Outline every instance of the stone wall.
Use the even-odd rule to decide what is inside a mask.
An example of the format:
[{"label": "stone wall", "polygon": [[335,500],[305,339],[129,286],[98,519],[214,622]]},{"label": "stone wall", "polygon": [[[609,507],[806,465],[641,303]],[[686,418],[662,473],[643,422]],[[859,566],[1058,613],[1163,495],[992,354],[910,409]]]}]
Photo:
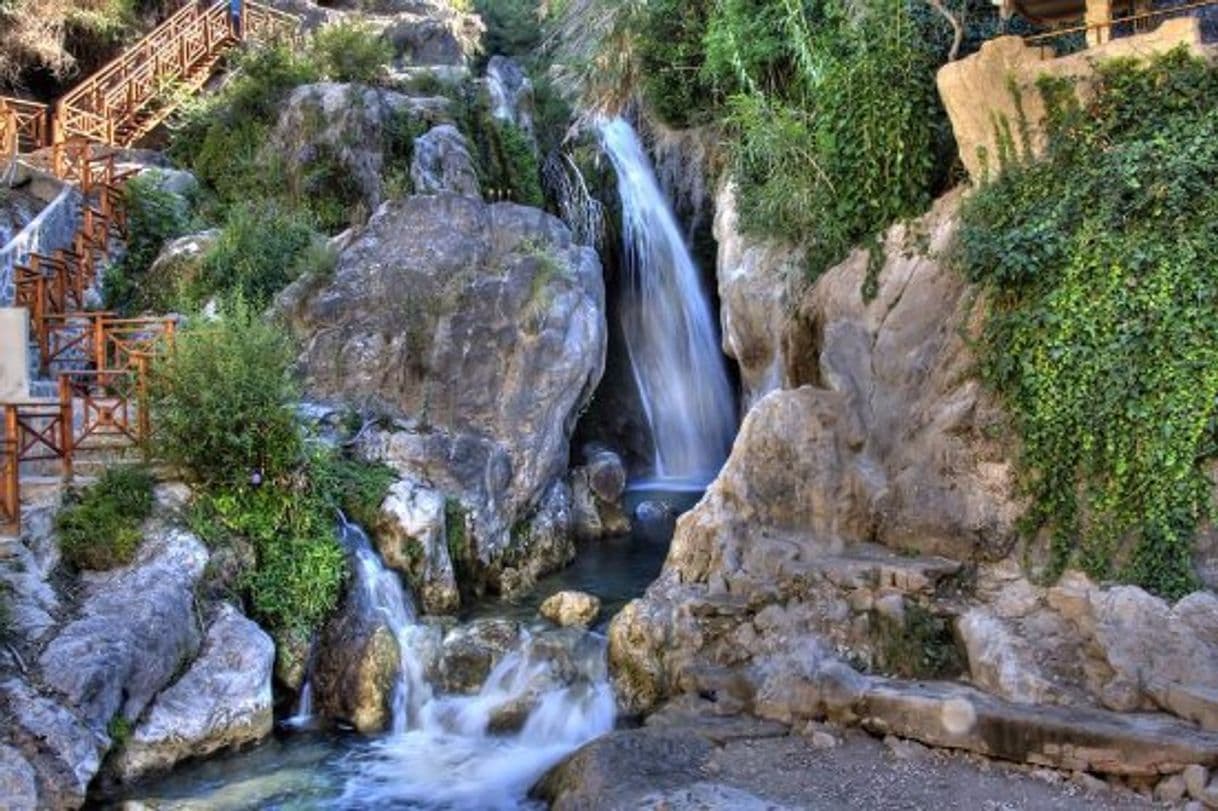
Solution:
[{"label": "stone wall", "polygon": [[[1045,106],[1036,85],[1041,75],[1085,80],[1092,75],[1096,61],[1125,57],[1145,59],[1183,45],[1199,55],[1203,54],[1200,20],[1190,17],[1167,20],[1153,31],[1108,42],[1080,53],[1054,58],[1051,48],[1027,45],[1020,37],[1010,36],[996,38],[985,43],[977,53],[942,67],[937,76],[938,89],[950,119],[963,163],[975,182],[996,170],[999,152],[998,133],[1008,127],[1019,150],[1027,148],[1036,155],[1045,148]],[[1020,143],[1021,120],[1026,121],[1029,144]],[[1079,81],[1079,93],[1087,93],[1087,81]]]}]

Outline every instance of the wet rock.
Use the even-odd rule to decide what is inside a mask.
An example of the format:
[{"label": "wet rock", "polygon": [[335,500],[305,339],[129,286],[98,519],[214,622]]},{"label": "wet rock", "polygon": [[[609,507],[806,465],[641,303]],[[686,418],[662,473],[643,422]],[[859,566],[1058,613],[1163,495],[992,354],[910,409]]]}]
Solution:
[{"label": "wet rock", "polygon": [[453,630],[445,637],[437,659],[428,672],[428,678],[441,692],[472,695],[482,688],[495,665],[520,644],[521,630],[517,623],[500,619],[478,620]]},{"label": "wet rock", "polygon": [[610,451],[599,451],[589,457],[585,465],[575,468],[570,474],[574,513],[574,529],[577,537],[586,540],[594,540],[605,537],[627,534],[631,528],[630,522],[621,504],[621,498],[625,488],[626,472],[620,456]]},{"label": "wet rock", "polygon": [[383,504],[374,533],[376,545],[386,565],[404,575],[418,598],[423,611],[432,614],[453,614],[460,608],[460,595],[447,543],[448,535],[445,497],[423,482],[407,477],[393,484]]},{"label": "wet rock", "polygon": [[561,627],[589,627],[599,615],[601,605],[598,597],[582,592],[567,590],[553,594],[540,605],[540,614]]},{"label": "wet rock", "polygon": [[173,679],[183,665],[192,660],[201,642],[194,595],[208,560],[207,550],[194,535],[174,528],[152,528],[133,565],[109,572],[89,574],[78,616],[48,644],[39,661],[45,682],[59,693],[91,728],[104,731],[117,714],[131,721],[138,719],[154,696]]},{"label": "wet rock", "polygon": [[353,577],[337,613],[324,626],[317,643],[311,679],[317,711],[321,716],[347,724],[364,733],[378,732],[387,728],[392,716],[392,694],[401,670],[401,651],[398,641],[385,616],[372,602],[371,597],[357,580]]},{"label": "wet rock", "polygon": [[507,600],[531,591],[542,576],[561,569],[576,559],[576,551],[573,541],[573,516],[572,495],[568,484],[560,479],[554,482],[544,496],[535,514],[513,529],[512,552],[497,575],[498,592]]},{"label": "wet rock", "polygon": [[259,741],[271,732],[273,723],[271,680],[275,651],[271,638],[227,603],[220,606],[208,629],[198,658],[178,681],[159,694],[122,747],[113,765],[116,776],[125,783],[166,769],[183,760]]},{"label": "wet rock", "polygon": [[568,466],[570,433],[603,372],[606,338],[603,279],[594,250],[574,244],[569,231],[559,220],[538,210],[507,203],[490,205],[470,197],[445,194],[416,196],[385,204],[340,256],[334,276],[298,297],[287,314],[305,347],[299,362],[309,391],[319,400],[371,409],[395,420],[394,429],[365,432],[359,450],[365,457],[386,462],[405,476],[430,483],[451,504],[449,548],[476,588],[503,564],[521,567],[512,557],[513,531],[532,516]]},{"label": "wet rock", "polygon": [[433,128],[415,140],[413,157],[410,170],[415,192],[419,194],[436,194],[447,192],[470,197],[480,197],[481,193],[477,173],[464,136],[453,125],[445,124]]},{"label": "wet rock", "polygon": [[18,751],[9,746],[0,744],[0,797],[4,798],[5,806],[11,811],[35,811],[39,805],[35,772],[33,768]]}]

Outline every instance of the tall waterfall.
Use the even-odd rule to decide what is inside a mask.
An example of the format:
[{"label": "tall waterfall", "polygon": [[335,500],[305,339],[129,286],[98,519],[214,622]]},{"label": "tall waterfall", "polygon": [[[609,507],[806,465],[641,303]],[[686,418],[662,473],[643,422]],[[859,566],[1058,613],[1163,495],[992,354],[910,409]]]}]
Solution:
[{"label": "tall waterfall", "polygon": [[730,450],[736,427],[734,402],[716,326],[702,280],[636,131],[624,119],[616,118],[599,124],[601,141],[616,170],[622,208],[624,271],[620,316],[631,365],[654,440],[656,473],[659,478],[705,484],[714,478]]}]

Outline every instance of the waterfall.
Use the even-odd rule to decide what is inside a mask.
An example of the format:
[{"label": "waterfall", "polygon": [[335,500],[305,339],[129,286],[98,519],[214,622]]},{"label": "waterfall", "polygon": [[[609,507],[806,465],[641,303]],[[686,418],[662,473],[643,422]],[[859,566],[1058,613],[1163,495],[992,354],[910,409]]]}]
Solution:
[{"label": "waterfall", "polygon": [[622,284],[621,320],[631,366],[655,445],[655,472],[659,478],[704,485],[714,478],[730,450],[736,426],[733,396],[709,301],[700,276],[636,131],[624,119],[617,118],[599,123],[600,140],[617,173],[623,225],[624,269]]},{"label": "waterfall", "polygon": [[[569,657],[555,658],[555,641],[524,632],[518,645],[498,662],[476,695],[440,695],[428,684],[420,652],[427,629],[418,620],[411,597],[396,573],[387,569],[360,527],[343,521],[342,540],[354,558],[355,587],[382,616],[400,644],[401,668],[392,699],[392,734],[371,743],[367,750],[342,762],[348,773],[342,799],[353,807],[392,806],[433,809],[514,809],[520,807],[530,786],[544,771],[582,744],[613,729],[617,709],[607,673],[605,638],[579,634],[569,649]],[[520,731],[509,735],[496,731],[509,717],[518,719]]]}]

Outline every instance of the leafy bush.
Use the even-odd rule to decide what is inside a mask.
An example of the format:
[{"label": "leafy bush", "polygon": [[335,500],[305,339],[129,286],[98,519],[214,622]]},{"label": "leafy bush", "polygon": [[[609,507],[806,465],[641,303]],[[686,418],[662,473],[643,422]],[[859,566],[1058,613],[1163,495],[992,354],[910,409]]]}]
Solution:
[{"label": "leafy bush", "polygon": [[[1212,191],[1218,181],[1218,72],[1180,50],[1142,67],[1123,61],[1100,66],[1094,96],[1083,109],[1068,84],[1044,81],[1041,89],[1049,108],[1049,150],[1046,160],[1013,164],[965,205],[957,250],[965,273],[988,292],[989,310],[980,351],[984,378],[1006,399],[1022,438],[1021,479],[1033,503],[1025,528],[1051,534],[1052,573],[1077,564],[1096,577],[1118,577],[1168,597],[1178,597],[1197,585],[1190,558],[1193,533],[1212,507],[1205,465],[1218,448],[1218,199]],[[1024,145],[1009,142],[1003,152],[1017,159]],[[1003,129],[1020,132],[1019,121]]]},{"label": "leafy bush", "polygon": [[314,35],[311,42],[311,57],[320,72],[332,81],[343,82],[374,83],[380,76],[385,67],[393,58],[393,48],[391,43],[368,25],[355,22],[342,22],[322,27]]},{"label": "leafy bush", "polygon": [[188,232],[192,223],[192,213],[188,202],[164,188],[163,178],[154,170],[134,178],[125,185],[125,202],[129,225],[126,252],[121,261],[105,272],[103,288],[106,307],[126,314],[169,309],[173,306],[173,291],[166,291],[143,284],[145,275],[158,256],[165,243]]},{"label": "leafy bush", "polygon": [[489,55],[523,56],[528,54],[539,45],[542,37],[541,17],[542,3],[537,0],[476,0],[473,5],[488,29],[484,37],[485,50]]},{"label": "leafy bush", "polygon": [[109,467],[94,484],[83,491],[70,491],[55,521],[63,560],[75,569],[106,570],[128,564],[133,560],[141,539],[140,526],[152,511],[154,479],[144,467]]},{"label": "leafy bush", "polygon": [[190,326],[180,332],[174,351],[157,364],[151,387],[158,457],[180,467],[198,481],[212,487],[233,487],[249,483],[256,471],[268,482],[290,476],[300,461],[303,445],[289,405],[296,391],[287,371],[294,354],[287,338],[239,299],[227,308],[222,321]]},{"label": "leafy bush", "polygon": [[238,204],[231,209],[217,241],[206,254],[189,296],[197,303],[217,294],[228,297],[240,297],[252,308],[263,309],[279,291],[297,277],[302,261],[315,242],[315,235],[307,215],[272,201]]}]

